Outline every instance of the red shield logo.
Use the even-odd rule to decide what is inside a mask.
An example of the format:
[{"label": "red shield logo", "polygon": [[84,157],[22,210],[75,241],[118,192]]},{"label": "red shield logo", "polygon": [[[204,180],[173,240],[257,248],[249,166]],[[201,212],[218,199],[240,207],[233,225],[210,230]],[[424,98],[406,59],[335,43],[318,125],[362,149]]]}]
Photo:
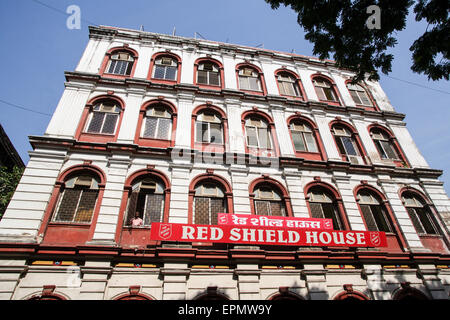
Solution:
[{"label": "red shield logo", "polygon": [[226,224],[224,225],[228,224],[228,214],[225,214],[221,213],[219,214],[218,215],[218,220],[219,224]]},{"label": "red shield logo", "polygon": [[379,233],[375,232],[370,232],[370,240],[372,244],[373,245],[375,246],[379,246],[381,242],[380,236]]},{"label": "red shield logo", "polygon": [[332,222],[328,220],[326,222],[325,220],[324,227],[327,229],[332,229]]},{"label": "red shield logo", "polygon": [[171,224],[160,224],[159,231],[159,236],[163,239],[168,239],[171,237],[172,233],[172,228]]}]

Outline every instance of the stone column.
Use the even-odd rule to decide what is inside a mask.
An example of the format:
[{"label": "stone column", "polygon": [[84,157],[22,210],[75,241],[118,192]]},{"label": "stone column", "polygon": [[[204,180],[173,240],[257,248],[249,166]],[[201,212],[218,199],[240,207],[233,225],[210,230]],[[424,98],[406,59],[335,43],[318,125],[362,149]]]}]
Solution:
[{"label": "stone column", "polygon": [[293,214],[296,217],[310,218],[310,215],[307,206],[304,193],[303,186],[301,179],[302,173],[296,168],[291,168],[285,167],[283,170],[283,175],[285,179],[288,191],[288,193],[290,196]]},{"label": "stone column", "polygon": [[418,272],[421,277],[424,284],[428,290],[431,295],[433,299],[443,299],[448,300],[449,298],[443,285],[442,281],[439,276],[439,271],[435,265],[418,265]]},{"label": "stone column", "polygon": [[66,150],[41,150],[29,152],[30,159],[13,196],[0,222],[0,241],[19,242],[37,242],[36,237],[46,210],[58,176],[65,159],[67,152]]},{"label": "stone column", "polygon": [[249,182],[248,177],[249,169],[244,165],[240,166],[236,165],[230,166],[229,172],[231,176],[231,181],[233,193],[233,197],[234,213],[239,214],[251,214],[250,200],[249,195]]},{"label": "stone column", "polygon": [[234,153],[238,153],[242,154],[245,153],[245,140],[244,133],[242,128],[241,115],[241,102],[236,99],[225,99],[224,103],[227,109],[229,142],[229,152]]},{"label": "stone column", "polygon": [[189,195],[190,173],[192,167],[192,163],[171,163],[170,168],[172,173],[171,180],[171,191],[170,208],[169,223],[191,223],[188,220],[188,209]]},{"label": "stone column", "polygon": [[322,265],[315,265],[305,264],[301,274],[306,278],[306,284],[308,291],[310,301],[311,300],[329,300],[329,294],[327,289],[326,280],[326,271]]},{"label": "stone column", "polygon": [[187,92],[178,93],[177,100],[178,103],[177,108],[177,123],[175,145],[176,148],[189,149],[191,148],[191,121],[193,106],[194,97],[191,93]]},{"label": "stone column", "polygon": [[261,272],[257,264],[237,264],[235,271],[235,275],[237,276],[238,281],[239,300],[261,300],[260,289],[260,274]]},{"label": "stone column", "polygon": [[318,109],[312,109],[312,114],[317,125],[319,132],[320,136],[322,140],[327,154],[328,160],[337,161],[343,161],[339,153],[335,142],[330,129],[329,124],[330,120],[326,117],[326,113],[322,110]]},{"label": "stone column", "polygon": [[105,295],[105,291],[109,276],[112,272],[112,268],[109,261],[86,261],[85,265],[80,268],[82,277],[80,291],[79,300],[103,300]]},{"label": "stone column", "polygon": [[107,179],[100,209],[93,237],[91,241],[87,244],[96,244],[115,245],[115,236],[117,229],[117,225],[120,208],[124,192],[124,186],[126,178],[128,174],[128,169],[131,163],[129,155],[125,155],[113,154],[108,160],[108,165]]},{"label": "stone column", "polygon": [[386,282],[383,277],[383,270],[381,265],[363,265],[363,272],[366,278],[368,288],[371,292],[374,300],[390,300],[391,296],[390,292],[386,289]]},{"label": "stone column", "polygon": [[140,110],[145,93],[145,88],[137,86],[135,87],[128,88],[127,93],[127,98],[125,102],[126,104],[117,140],[118,143],[125,143],[130,144],[134,143],[134,140],[137,128],[138,119],[140,114]]},{"label": "stone column", "polygon": [[271,105],[271,109],[275,125],[276,132],[281,156],[294,156],[294,151],[291,138],[285,116],[284,109],[280,106]]},{"label": "stone column", "polygon": [[190,271],[187,264],[175,263],[164,263],[164,267],[160,271],[163,278],[163,300],[186,300],[187,285],[187,281]]},{"label": "stone column", "polygon": [[0,300],[11,300],[15,292],[16,288],[19,283],[22,276],[27,270],[26,261],[24,260],[0,260]]},{"label": "stone column", "polygon": [[338,172],[334,172],[333,179],[338,188],[338,190],[342,198],[342,201],[344,205],[347,217],[351,230],[360,230],[365,231],[366,229],[356,202],[353,192],[352,186],[350,182],[351,177],[346,175],[345,173]]}]

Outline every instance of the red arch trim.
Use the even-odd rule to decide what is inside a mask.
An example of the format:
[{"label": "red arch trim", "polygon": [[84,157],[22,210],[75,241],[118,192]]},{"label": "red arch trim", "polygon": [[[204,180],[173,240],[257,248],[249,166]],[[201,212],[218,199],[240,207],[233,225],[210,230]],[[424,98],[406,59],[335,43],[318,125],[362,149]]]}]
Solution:
[{"label": "red arch trim", "polygon": [[131,78],[135,75],[134,74],[136,68],[137,62],[139,56],[137,51],[127,46],[124,46],[120,47],[114,47],[109,49],[106,53],[99,71],[100,76],[106,75],[105,74],[106,68],[110,59],[110,56],[115,52],[121,51],[125,51],[131,53],[134,59],[132,69],[130,75],[122,75],[110,74],[106,74],[108,77],[117,78]]},{"label": "red arch trim", "polygon": [[114,95],[99,95],[92,98],[88,101],[87,105],[95,105],[98,101],[103,100],[112,100],[118,103],[122,109],[122,111],[125,107],[125,103],[122,98],[119,97]]},{"label": "red arch trim", "polygon": [[154,176],[154,177],[158,178],[164,183],[165,187],[166,190],[170,189],[170,181],[165,174],[159,171],[154,169],[146,168],[147,169],[143,169],[136,171],[130,175],[127,179],[125,183],[124,188],[130,188],[135,180],[146,175]]},{"label": "red arch trim", "polygon": [[357,130],[350,124],[348,122],[338,119],[340,120],[336,119],[329,123],[330,130],[334,127],[332,126],[339,125],[344,126],[349,129],[352,134],[358,134]]},{"label": "red arch trim", "polygon": [[100,178],[100,183],[101,185],[105,185],[106,181],[106,177],[103,171],[98,167],[94,165],[90,164],[81,164],[79,165],[75,165],[68,168],[63,171],[59,176],[57,180],[57,182],[64,183],[68,176],[74,174],[79,171],[88,171],[94,174]]},{"label": "red arch trim", "polygon": [[197,116],[200,112],[205,110],[208,111],[212,110],[212,111],[217,113],[221,115],[222,120],[227,119],[226,113],[221,108],[214,105],[204,104],[197,106],[192,112],[192,116]]},{"label": "red arch trim", "polygon": [[141,111],[145,111],[148,107],[153,106],[151,105],[161,104],[168,107],[169,108],[172,115],[176,115],[177,114],[177,110],[175,105],[171,102],[167,100],[163,99],[151,99],[153,100],[149,100],[143,103],[140,109]]},{"label": "red arch trim", "polygon": [[329,184],[325,182],[321,181],[312,181],[305,185],[304,189],[304,193],[306,198],[308,197],[309,190],[314,187],[321,187],[327,190],[332,193],[332,194],[336,201],[337,200],[342,200],[342,199],[339,193],[336,188]]},{"label": "red arch trim", "polygon": [[262,111],[258,110],[255,110],[251,109],[253,110],[248,110],[242,113],[241,118],[242,121],[245,121],[247,117],[254,115],[258,116],[262,118],[266,121],[271,125],[274,123],[272,118],[269,115]]},{"label": "red arch trim", "polygon": [[427,205],[433,205],[433,204],[429,198],[421,191],[409,186],[405,186],[407,187],[402,187],[398,192],[399,197],[401,200],[403,195],[406,191],[407,192],[415,194],[424,200]]}]

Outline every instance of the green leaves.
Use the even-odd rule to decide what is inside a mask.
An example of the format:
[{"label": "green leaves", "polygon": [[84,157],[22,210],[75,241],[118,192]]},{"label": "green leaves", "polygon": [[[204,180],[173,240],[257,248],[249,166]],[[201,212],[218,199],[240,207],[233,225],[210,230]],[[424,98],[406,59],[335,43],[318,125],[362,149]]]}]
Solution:
[{"label": "green leaves", "polygon": [[[331,57],[335,60],[338,67],[352,69],[356,74],[354,81],[363,80],[367,74],[371,80],[379,80],[379,71],[388,74],[392,67],[393,55],[388,53],[388,49],[396,45],[395,33],[405,28],[408,11],[415,1],[409,0],[283,0],[266,0],[274,10],[282,5],[292,8],[298,14],[297,19],[298,23],[306,32],[305,38],[314,44],[313,53],[321,59],[327,59]],[[413,71],[426,74],[433,80],[448,79],[450,66],[448,61],[450,40],[449,8],[449,0],[418,0],[414,10],[416,14],[416,20],[426,19],[428,23],[435,24],[432,29],[426,32],[414,42],[410,49],[413,53]],[[378,19],[379,28],[370,27],[370,19]],[[379,12],[368,10],[373,4],[379,8]]]},{"label": "green leaves", "polygon": [[2,217],[13,194],[16,188],[17,184],[18,184],[23,173],[23,169],[16,166],[10,171],[5,167],[0,167],[0,218]]}]

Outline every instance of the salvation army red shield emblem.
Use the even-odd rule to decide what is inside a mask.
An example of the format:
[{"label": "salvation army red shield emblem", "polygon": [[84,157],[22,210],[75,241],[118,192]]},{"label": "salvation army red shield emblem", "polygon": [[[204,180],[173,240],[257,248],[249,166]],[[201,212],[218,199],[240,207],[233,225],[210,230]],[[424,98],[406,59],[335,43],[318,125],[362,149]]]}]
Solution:
[{"label": "salvation army red shield emblem", "polygon": [[220,213],[218,215],[218,221],[219,219],[218,223],[220,224],[224,224],[224,225],[228,224],[228,214]]},{"label": "salvation army red shield emblem", "polygon": [[370,232],[370,241],[374,246],[378,246],[382,243],[381,242],[380,236],[378,232]]},{"label": "salvation army red shield emblem", "polygon": [[330,220],[328,220],[324,222],[324,227],[327,229],[332,229],[332,221]]},{"label": "salvation army red shield emblem", "polygon": [[172,233],[172,228],[171,224],[162,223],[164,224],[160,224],[159,229],[159,236],[163,239],[168,239],[171,237]]}]

